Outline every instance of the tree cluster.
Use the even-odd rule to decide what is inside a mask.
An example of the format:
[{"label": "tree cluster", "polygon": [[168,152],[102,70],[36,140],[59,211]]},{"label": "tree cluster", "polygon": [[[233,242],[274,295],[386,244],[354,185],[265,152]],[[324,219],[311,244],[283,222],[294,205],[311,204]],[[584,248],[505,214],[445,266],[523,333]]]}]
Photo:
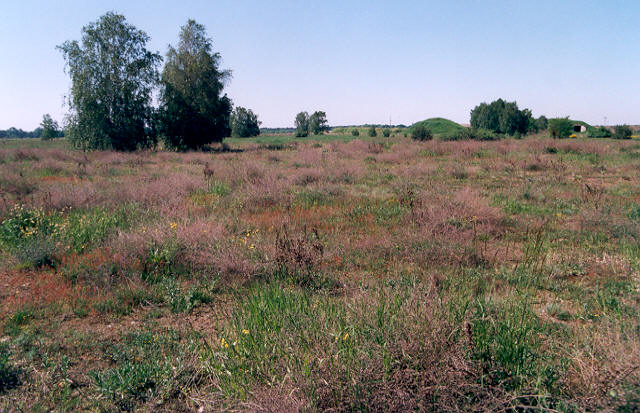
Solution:
[{"label": "tree cluster", "polygon": [[43,129],[39,127],[32,131],[31,132],[20,129],[13,127],[5,130],[0,130],[0,139],[11,139],[34,138],[40,138]]},{"label": "tree cluster", "polygon": [[296,115],[295,122],[295,137],[307,137],[310,133],[314,135],[318,135],[328,131],[329,127],[325,112],[321,111],[317,111],[310,115],[306,112],[301,112]]},{"label": "tree cluster", "polygon": [[508,102],[501,99],[489,103],[482,103],[474,108],[471,112],[471,127],[475,129],[483,129],[491,131],[498,134],[503,134],[515,136],[546,129],[547,123],[547,119],[543,116],[537,119],[534,119],[530,110],[526,109],[520,110],[516,102]]},{"label": "tree cluster", "polygon": [[235,137],[247,137],[258,136],[260,133],[260,122],[256,114],[251,110],[238,106],[234,110],[231,115],[231,135]]},{"label": "tree cluster", "polygon": [[[160,141],[167,147],[179,150],[196,149],[213,142],[219,142],[232,133],[232,102],[223,91],[226,81],[231,77],[231,72],[220,68],[221,55],[212,50],[212,42],[202,25],[190,19],[181,29],[177,46],[169,46],[161,73],[159,67],[163,60],[162,55],[147,50],[148,35],[127,22],[124,16],[110,12],[83,28],[81,41],[68,41],[59,46],[66,61],[66,70],[71,79],[71,88],[68,100],[69,113],[65,126],[69,140],[78,147],[93,149],[133,150],[151,146]],[[152,106],[153,97],[156,92],[159,97],[159,107]]]}]

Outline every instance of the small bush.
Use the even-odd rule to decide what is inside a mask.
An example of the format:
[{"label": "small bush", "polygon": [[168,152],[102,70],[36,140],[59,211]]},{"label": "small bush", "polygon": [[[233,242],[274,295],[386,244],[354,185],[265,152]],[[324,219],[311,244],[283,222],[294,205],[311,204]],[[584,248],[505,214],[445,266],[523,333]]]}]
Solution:
[{"label": "small bush", "polygon": [[411,132],[411,138],[415,140],[423,141],[427,141],[433,139],[433,136],[430,130],[425,127],[424,125],[420,124],[419,124],[415,126]]},{"label": "small bush", "polygon": [[352,136],[355,136],[356,137],[360,135],[359,130],[357,129],[353,129],[351,132]]},{"label": "small bush", "polygon": [[447,141],[477,140],[482,141],[493,141],[499,139],[499,135],[489,130],[483,129],[464,128],[454,132],[451,134],[441,136],[441,139]]},{"label": "small bush", "polygon": [[294,278],[297,284],[304,286],[314,286],[315,271],[322,260],[324,252],[324,247],[315,228],[309,233],[305,227],[303,232],[297,236],[292,236],[286,227],[284,227],[276,233],[276,252],[275,261],[281,271]]},{"label": "small bush", "polygon": [[631,129],[628,125],[618,125],[614,127],[613,138],[616,139],[631,139],[632,134],[632,130]]},{"label": "small bush", "polygon": [[383,136],[386,137],[390,137],[391,133],[392,132],[388,129],[387,128],[383,129]]},{"label": "small bush", "polygon": [[10,363],[9,358],[9,352],[4,346],[0,344],[0,395],[5,391],[17,386],[19,383],[19,379],[18,370]]},{"label": "small bush", "polygon": [[376,137],[377,135],[376,128],[373,126],[371,126],[368,131],[369,136],[372,137]]}]

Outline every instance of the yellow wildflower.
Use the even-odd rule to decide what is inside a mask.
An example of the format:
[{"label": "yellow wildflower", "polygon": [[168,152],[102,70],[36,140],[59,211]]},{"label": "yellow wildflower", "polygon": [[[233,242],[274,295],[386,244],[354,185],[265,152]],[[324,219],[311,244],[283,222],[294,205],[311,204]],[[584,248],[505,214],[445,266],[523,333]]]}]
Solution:
[{"label": "yellow wildflower", "polygon": [[246,335],[250,334],[249,333],[249,330],[247,329],[242,329],[242,333]]},{"label": "yellow wildflower", "polygon": [[226,338],[222,338],[221,341],[221,346],[224,348],[228,348],[229,346],[228,342],[224,339]]},{"label": "yellow wildflower", "polygon": [[342,338],[343,340],[344,341],[345,341],[349,338],[349,334],[348,332],[344,334]]},{"label": "yellow wildflower", "polygon": [[170,224],[170,228],[173,230],[175,230],[177,228],[178,224],[175,222],[171,222]]}]

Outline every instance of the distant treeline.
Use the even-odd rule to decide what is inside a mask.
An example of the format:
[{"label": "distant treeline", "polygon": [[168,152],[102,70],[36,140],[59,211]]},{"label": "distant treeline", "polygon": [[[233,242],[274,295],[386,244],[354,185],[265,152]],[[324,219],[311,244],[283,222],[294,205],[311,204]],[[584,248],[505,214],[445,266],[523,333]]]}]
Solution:
[{"label": "distant treeline", "polygon": [[[6,130],[0,130],[0,139],[7,138],[7,139],[24,138],[41,138],[43,130],[43,128],[39,127],[34,130],[30,132],[15,128],[16,127],[12,127]],[[57,137],[62,137],[65,135],[61,130],[56,132]]]},{"label": "distant treeline", "polygon": [[373,127],[378,128],[387,128],[400,129],[407,128],[407,126],[403,124],[392,125],[388,124],[370,124],[366,123],[368,124],[354,125],[346,125],[334,126],[330,128],[333,130],[345,130],[355,128],[369,128],[373,126]]},{"label": "distant treeline", "polygon": [[261,127],[260,129],[260,133],[263,134],[288,134],[293,133],[295,132],[295,128],[291,127],[275,128],[265,128]]}]

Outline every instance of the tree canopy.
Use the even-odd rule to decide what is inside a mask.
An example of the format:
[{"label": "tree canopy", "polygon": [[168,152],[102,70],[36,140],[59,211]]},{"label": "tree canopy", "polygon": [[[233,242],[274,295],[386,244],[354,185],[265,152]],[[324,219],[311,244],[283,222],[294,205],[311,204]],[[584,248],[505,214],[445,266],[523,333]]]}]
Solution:
[{"label": "tree canopy", "polygon": [[212,40],[207,37],[205,27],[194,20],[190,20],[181,28],[177,47],[170,46],[166,55],[166,63],[162,72],[160,102],[159,131],[166,145],[178,149],[196,149],[213,142],[219,142],[231,134],[230,119],[232,103],[226,94],[222,95],[224,85],[231,75],[231,71],[220,69],[221,55],[212,51]]},{"label": "tree canopy", "polygon": [[260,130],[259,126],[261,122],[259,121],[257,115],[252,110],[237,106],[231,114],[231,122],[232,136],[237,137],[248,137],[257,136],[260,134]]},{"label": "tree canopy", "polygon": [[295,122],[295,137],[304,137],[308,136],[309,132],[309,128],[310,118],[308,112],[301,112],[296,115]]},{"label": "tree canopy", "polygon": [[158,79],[157,67],[161,60],[160,55],[147,50],[148,35],[127,22],[123,15],[110,12],[82,28],[82,41],[67,41],[58,47],[62,52],[66,62],[66,70],[71,79],[71,89],[68,99],[69,113],[66,126],[67,136],[74,145],[89,149],[101,149],[132,150],[152,144],[154,140],[152,128],[152,111],[151,102],[153,89]]},{"label": "tree canopy", "polygon": [[59,136],[59,126],[57,122],[53,120],[49,114],[45,114],[40,125],[42,129],[40,136],[40,138],[44,140],[48,140]]},{"label": "tree canopy", "polygon": [[326,113],[323,111],[315,111],[309,118],[309,132],[315,135],[321,134],[329,130],[328,122],[326,117]]},{"label": "tree canopy", "polygon": [[516,102],[506,102],[502,98],[490,103],[482,103],[474,108],[471,112],[471,127],[478,129],[486,129],[498,133],[512,135],[528,133],[532,119],[532,115],[531,111],[527,109],[521,110],[518,107]]}]

